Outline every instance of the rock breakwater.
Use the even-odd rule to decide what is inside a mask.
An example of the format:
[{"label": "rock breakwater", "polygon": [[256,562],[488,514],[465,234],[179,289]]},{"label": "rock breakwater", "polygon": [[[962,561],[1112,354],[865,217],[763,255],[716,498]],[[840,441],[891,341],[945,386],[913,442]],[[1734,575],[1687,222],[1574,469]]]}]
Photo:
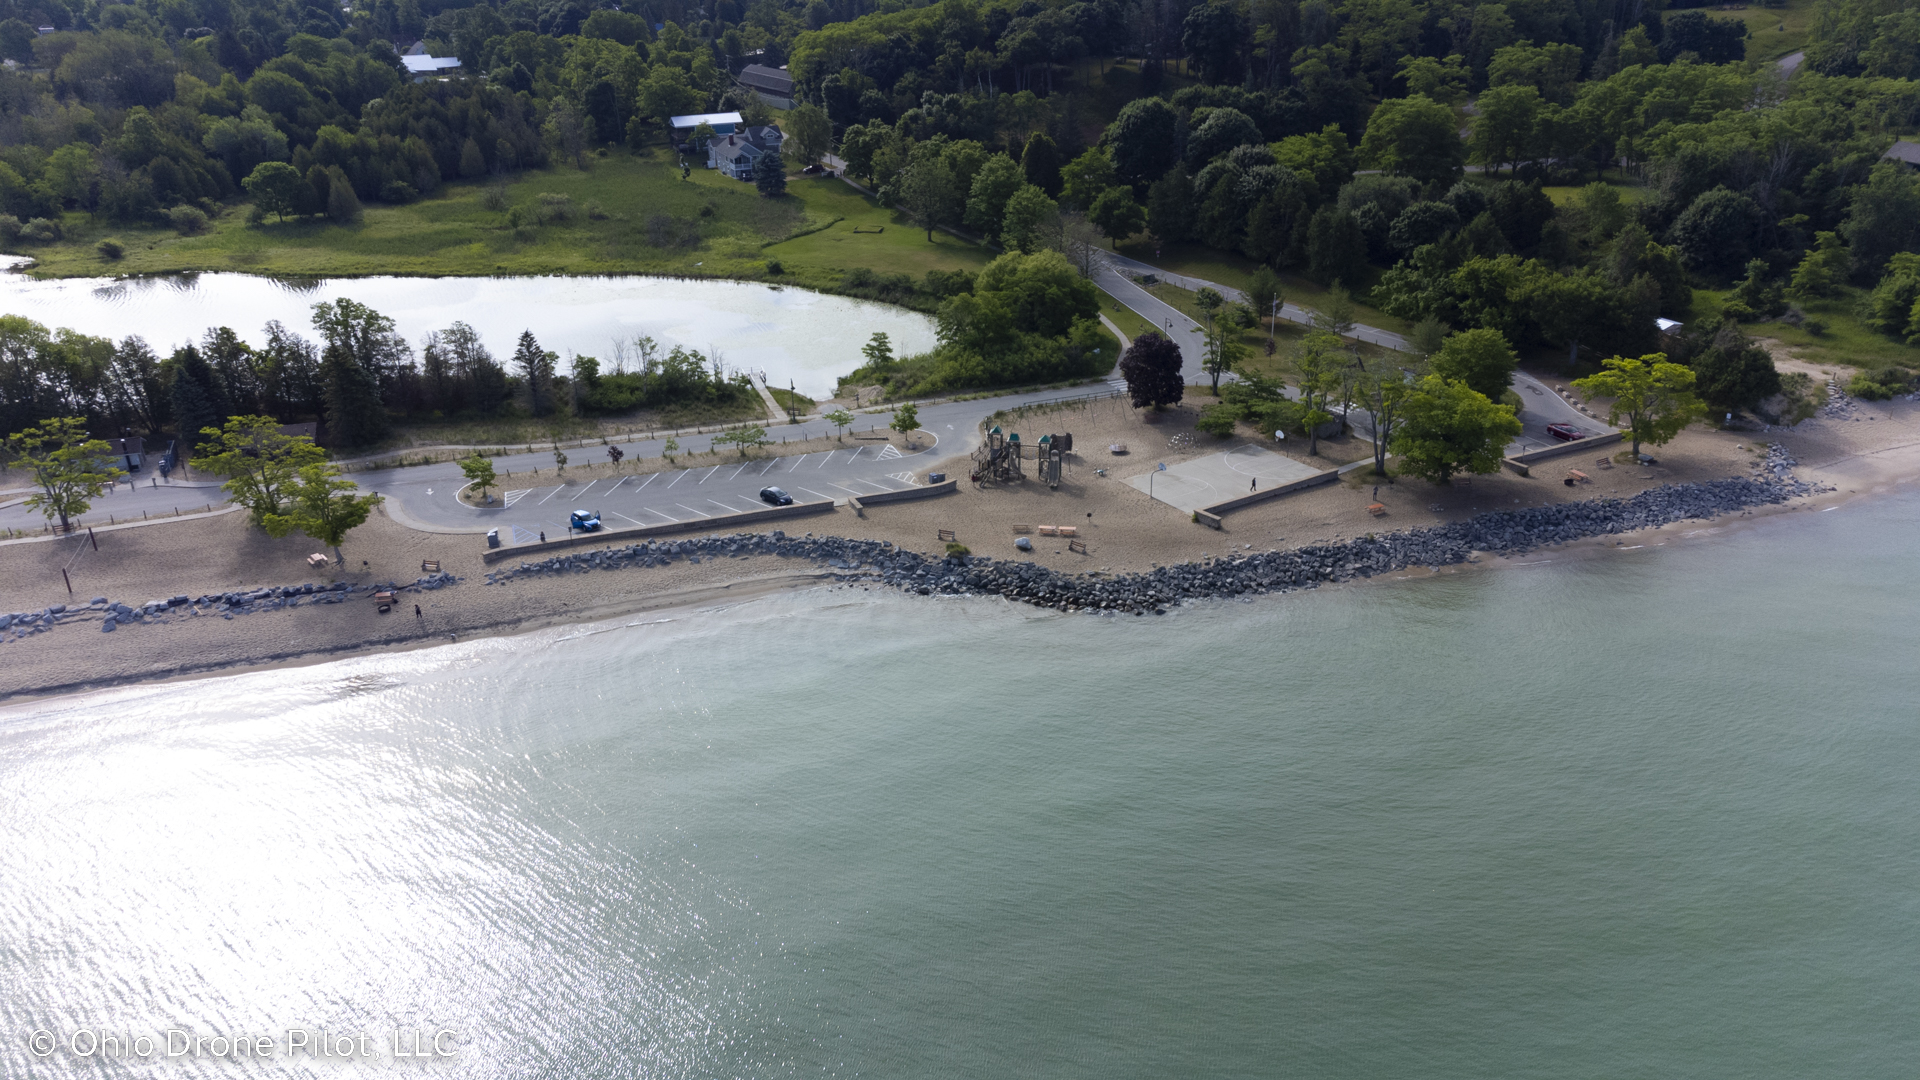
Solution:
[{"label": "rock breakwater", "polygon": [[672,562],[771,555],[823,564],[844,580],[867,580],[921,595],[997,596],[1055,610],[1135,614],[1162,613],[1168,605],[1192,600],[1232,598],[1309,588],[1417,567],[1459,564],[1481,553],[1511,555],[1584,538],[1655,528],[1683,520],[1709,519],[1814,493],[1818,488],[1790,476],[1791,458],[1775,446],[1752,479],[1732,478],[1704,483],[1667,485],[1624,499],[1601,499],[1481,514],[1467,521],[1294,549],[1217,558],[1126,575],[1066,574],[1032,563],[968,556],[930,557],[883,542],[826,536],[746,533],[643,543],[558,556],[489,573],[487,585],[505,585],[525,578],[666,565]]}]

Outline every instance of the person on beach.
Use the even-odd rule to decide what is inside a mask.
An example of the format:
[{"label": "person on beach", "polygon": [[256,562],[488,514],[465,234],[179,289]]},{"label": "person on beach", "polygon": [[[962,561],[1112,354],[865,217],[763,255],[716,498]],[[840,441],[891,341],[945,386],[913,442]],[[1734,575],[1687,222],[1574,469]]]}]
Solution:
[{"label": "person on beach", "polygon": [[1251,480],[1250,485],[1250,492],[1257,491],[1257,477]]},{"label": "person on beach", "polygon": [[416,617],[422,617],[423,613],[419,605],[417,603],[414,605],[414,609]]}]

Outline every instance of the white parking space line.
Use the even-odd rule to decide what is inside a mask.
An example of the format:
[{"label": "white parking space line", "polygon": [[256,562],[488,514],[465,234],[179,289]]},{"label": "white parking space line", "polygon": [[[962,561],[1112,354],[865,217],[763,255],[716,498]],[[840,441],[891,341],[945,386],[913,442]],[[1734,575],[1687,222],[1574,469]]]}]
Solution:
[{"label": "white parking space line", "polygon": [[837,487],[854,495],[857,496],[867,493],[855,488],[845,486],[845,485],[830,482],[829,486]]},{"label": "white parking space line", "polygon": [[757,475],[764,475],[768,472],[770,472],[780,459],[777,457],[770,459],[766,467],[761,470]]},{"label": "white parking space line", "polygon": [[722,466],[716,465],[707,475],[703,477],[701,481],[697,482],[699,484],[703,484],[715,474]]},{"label": "white parking space line", "polygon": [[735,479],[749,466],[743,465],[738,468],[735,473],[730,475],[729,480]]},{"label": "white parking space line", "polygon": [[802,488],[801,490],[822,499],[832,500],[835,497],[809,489]]},{"label": "white parking space line", "polygon": [[670,488],[675,485],[686,476],[690,474],[690,470],[682,470],[679,474],[668,486]]},{"label": "white parking space line", "polygon": [[557,494],[564,489],[561,487],[557,487],[538,503],[543,504]]},{"label": "white parking space line", "polygon": [[637,526],[644,526],[645,523],[614,511],[611,515],[635,524]]},{"label": "white parking space line", "polygon": [[630,478],[623,476],[616,483],[613,487],[609,489],[609,495],[616,490]]},{"label": "white parking space line", "polygon": [[738,512],[737,508],[730,505],[710,498],[709,502],[721,507],[728,512]]},{"label": "white parking space line", "polygon": [[677,522],[681,520],[651,507],[644,507],[643,511],[653,513],[664,518],[669,522]]},{"label": "white parking space line", "polygon": [[710,518],[712,515],[704,513],[684,504],[674,504],[677,506],[703,518]]},{"label": "white parking space line", "polygon": [[585,488],[575,495],[571,501],[576,501],[590,490],[598,481],[593,481]]},{"label": "white parking space line", "polygon": [[648,476],[647,480],[637,487],[636,491],[642,490],[656,479],[662,474],[655,473]]},{"label": "white parking space line", "polygon": [[800,463],[803,462],[808,455],[804,454],[794,458],[793,464],[792,464],[787,471],[791,472],[797,469]]}]

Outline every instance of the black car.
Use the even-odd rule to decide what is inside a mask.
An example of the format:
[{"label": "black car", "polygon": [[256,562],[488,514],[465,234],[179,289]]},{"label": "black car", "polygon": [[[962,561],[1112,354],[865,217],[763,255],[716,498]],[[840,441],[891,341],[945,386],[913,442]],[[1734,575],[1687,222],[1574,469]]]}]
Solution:
[{"label": "black car", "polygon": [[764,501],[775,506],[782,506],[791,505],[794,501],[791,495],[777,487],[766,487],[759,492],[759,497]]}]

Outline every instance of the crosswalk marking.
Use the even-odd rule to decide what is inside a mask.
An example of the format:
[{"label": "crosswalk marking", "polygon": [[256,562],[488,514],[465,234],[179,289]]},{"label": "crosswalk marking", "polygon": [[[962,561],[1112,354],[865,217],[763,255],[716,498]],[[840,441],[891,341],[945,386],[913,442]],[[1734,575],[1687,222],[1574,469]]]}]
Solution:
[{"label": "crosswalk marking", "polygon": [[904,456],[897,448],[890,444],[886,444],[877,455],[880,460],[898,459]]},{"label": "crosswalk marking", "polygon": [[511,507],[518,501],[529,493],[533,489],[522,489],[504,492],[502,497],[504,506]]},{"label": "crosswalk marking", "polygon": [[887,474],[890,478],[912,485],[916,483],[915,474],[909,471]]}]

